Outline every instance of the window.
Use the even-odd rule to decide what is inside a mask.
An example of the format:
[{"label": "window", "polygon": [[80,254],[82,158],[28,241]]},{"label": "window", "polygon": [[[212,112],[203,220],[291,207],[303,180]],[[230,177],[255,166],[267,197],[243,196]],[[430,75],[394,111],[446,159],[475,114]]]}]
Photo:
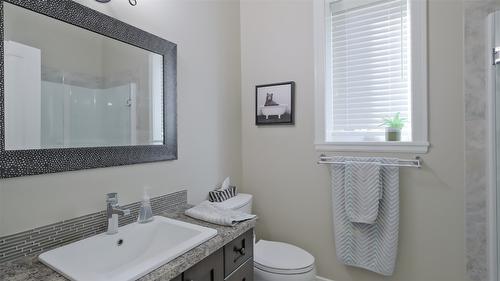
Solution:
[{"label": "window", "polygon": [[[318,0],[315,5],[316,77],[316,142],[318,150],[360,150],[414,152],[426,152],[428,145],[427,141],[426,80],[426,2],[422,0]],[[401,142],[385,142],[385,128],[380,125],[385,117],[391,117],[399,113],[407,121],[401,133]]]}]

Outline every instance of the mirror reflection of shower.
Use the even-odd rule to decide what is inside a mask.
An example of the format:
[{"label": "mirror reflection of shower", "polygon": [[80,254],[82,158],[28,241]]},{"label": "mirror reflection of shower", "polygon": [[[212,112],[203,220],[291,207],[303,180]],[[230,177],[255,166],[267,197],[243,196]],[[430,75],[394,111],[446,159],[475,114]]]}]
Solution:
[{"label": "mirror reflection of shower", "polygon": [[163,145],[163,56],[30,11],[5,2],[4,11],[5,39],[4,43],[5,95],[5,150],[13,150],[114,146],[143,145]]},{"label": "mirror reflection of shower", "polygon": [[102,87],[104,88],[79,85],[64,84],[64,75],[61,83],[46,80],[42,80],[42,97],[41,104],[42,108],[41,137],[42,148],[47,147],[92,147],[99,146],[105,139],[108,146],[134,145],[137,143],[136,124],[136,113],[135,102],[137,89],[135,83],[128,83],[120,86]]}]

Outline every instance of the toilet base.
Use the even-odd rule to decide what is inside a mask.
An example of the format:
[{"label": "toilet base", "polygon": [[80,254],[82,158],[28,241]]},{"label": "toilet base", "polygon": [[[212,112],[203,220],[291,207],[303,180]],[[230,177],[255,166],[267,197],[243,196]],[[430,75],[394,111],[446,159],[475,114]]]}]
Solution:
[{"label": "toilet base", "polygon": [[315,281],[316,279],[316,271],[314,267],[311,271],[305,273],[289,275],[285,274],[281,274],[271,273],[264,271],[258,268],[254,267],[254,281]]}]

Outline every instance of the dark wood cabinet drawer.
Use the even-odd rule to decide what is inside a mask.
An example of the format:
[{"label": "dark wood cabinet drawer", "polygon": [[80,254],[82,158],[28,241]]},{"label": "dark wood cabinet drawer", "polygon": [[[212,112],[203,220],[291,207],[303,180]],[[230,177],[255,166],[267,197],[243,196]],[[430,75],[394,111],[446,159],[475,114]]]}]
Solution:
[{"label": "dark wood cabinet drawer", "polygon": [[253,273],[254,275],[253,264],[253,259],[251,258],[246,261],[243,265],[231,274],[224,280],[227,281],[252,281],[254,280]]},{"label": "dark wood cabinet drawer", "polygon": [[223,253],[222,249],[220,249],[194,266],[183,273],[183,281],[224,281],[223,258]]},{"label": "dark wood cabinet drawer", "polygon": [[224,267],[225,277],[229,276],[230,274],[244,263],[251,257],[253,257],[253,228],[237,238],[231,242],[224,246]]}]

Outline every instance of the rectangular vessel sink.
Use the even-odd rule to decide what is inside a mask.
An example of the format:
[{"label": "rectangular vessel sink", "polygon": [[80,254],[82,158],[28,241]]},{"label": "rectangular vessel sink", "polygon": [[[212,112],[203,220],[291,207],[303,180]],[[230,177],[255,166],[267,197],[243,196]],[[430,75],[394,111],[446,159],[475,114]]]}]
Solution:
[{"label": "rectangular vessel sink", "polygon": [[118,234],[110,235],[104,233],[43,253],[38,257],[42,262],[71,280],[80,281],[118,281],[135,280],[143,276],[215,236],[218,232],[213,229],[159,216],[155,216],[152,222],[144,224],[133,223],[120,228]]}]

